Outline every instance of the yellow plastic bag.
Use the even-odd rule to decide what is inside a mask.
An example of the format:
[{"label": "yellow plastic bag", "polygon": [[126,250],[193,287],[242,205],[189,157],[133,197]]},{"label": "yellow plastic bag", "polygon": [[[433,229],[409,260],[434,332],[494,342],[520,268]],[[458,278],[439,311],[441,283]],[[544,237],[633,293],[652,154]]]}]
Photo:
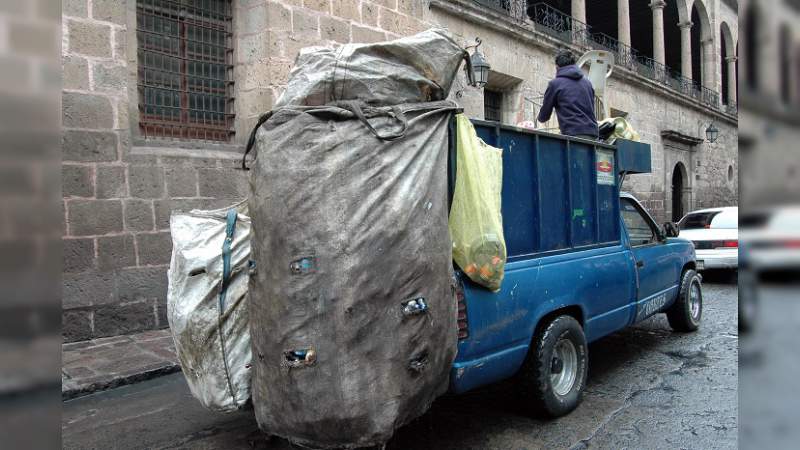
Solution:
[{"label": "yellow plastic bag", "polygon": [[506,259],[506,248],[503,234],[501,208],[502,170],[502,150],[488,145],[478,137],[472,124],[462,113],[456,116],[457,122],[457,141],[456,178],[453,199],[449,219],[449,228],[453,245],[453,257],[456,263],[471,280],[494,291],[499,291],[503,278]]},{"label": "yellow plastic bag", "polygon": [[640,135],[632,126],[628,120],[622,117],[615,117],[613,118],[608,118],[603,120],[599,123],[600,127],[604,124],[609,122],[614,124],[614,130],[607,140],[607,142],[612,143],[618,138],[634,141],[640,141]]}]

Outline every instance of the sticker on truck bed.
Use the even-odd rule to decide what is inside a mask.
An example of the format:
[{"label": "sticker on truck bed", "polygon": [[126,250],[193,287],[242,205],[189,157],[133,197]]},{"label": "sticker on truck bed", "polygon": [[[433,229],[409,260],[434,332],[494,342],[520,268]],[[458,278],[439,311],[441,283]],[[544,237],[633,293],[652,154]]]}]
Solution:
[{"label": "sticker on truck bed", "polygon": [[614,155],[612,151],[598,149],[596,152],[596,162],[597,184],[600,185],[608,185],[612,186],[615,185],[616,180],[614,172]]}]

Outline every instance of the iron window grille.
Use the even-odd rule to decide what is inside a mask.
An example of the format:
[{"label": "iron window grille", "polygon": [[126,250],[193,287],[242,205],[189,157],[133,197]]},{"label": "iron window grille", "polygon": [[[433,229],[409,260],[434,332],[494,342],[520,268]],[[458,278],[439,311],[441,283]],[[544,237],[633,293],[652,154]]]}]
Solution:
[{"label": "iron window grille", "polygon": [[232,11],[231,0],[137,0],[136,16],[137,50],[138,63],[137,78],[139,129],[144,138],[166,138],[190,140],[229,141],[233,134],[233,86]]},{"label": "iron window grille", "polygon": [[484,120],[500,122],[502,118],[502,113],[503,93],[484,89]]}]

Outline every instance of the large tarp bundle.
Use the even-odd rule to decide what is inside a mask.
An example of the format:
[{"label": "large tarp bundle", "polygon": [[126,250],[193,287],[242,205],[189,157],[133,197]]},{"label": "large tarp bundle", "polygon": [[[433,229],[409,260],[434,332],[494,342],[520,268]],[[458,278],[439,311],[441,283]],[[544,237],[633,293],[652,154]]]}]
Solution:
[{"label": "large tarp bundle", "polygon": [[397,428],[425,412],[436,397],[446,391],[456,348],[456,308],[452,280],[451,245],[448,230],[447,161],[447,131],[456,104],[444,101],[371,108],[353,103],[313,107],[291,106],[272,111],[255,136],[256,161],[252,165],[250,207],[253,223],[252,251],[258,270],[251,280],[251,329],[254,357],[253,399],[257,420],[263,430],[303,445],[318,447],[358,447],[385,443]]},{"label": "large tarp bundle", "polygon": [[278,101],[276,107],[292,105],[320,106],[336,101],[357,100],[375,106],[382,106],[416,102],[428,102],[446,99],[460,64],[467,54],[444,29],[434,28],[418,34],[391,41],[366,44],[347,44],[334,47],[310,47],[302,49],[296,60],[286,89]]},{"label": "large tarp bundle", "polygon": [[173,251],[168,276],[169,283],[167,315],[181,365],[192,394],[207,408],[220,411],[233,411],[245,405],[250,398],[251,372],[251,352],[247,297],[249,272],[251,224],[246,203],[242,203],[227,208],[215,210],[193,210],[187,213],[177,212],[171,216],[170,225],[173,242]]}]

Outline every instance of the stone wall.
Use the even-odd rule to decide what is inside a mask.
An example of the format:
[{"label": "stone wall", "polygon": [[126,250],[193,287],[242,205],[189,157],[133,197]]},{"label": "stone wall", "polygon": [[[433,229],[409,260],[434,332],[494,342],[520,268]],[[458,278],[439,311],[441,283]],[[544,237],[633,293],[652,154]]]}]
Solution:
[{"label": "stone wall", "polygon": [[[508,24],[503,18],[484,13],[472,18],[461,1],[439,2],[435,0],[234,0],[235,83],[235,138],[228,144],[142,140],[137,131],[135,0],[63,0],[63,128],[64,268],[63,331],[65,340],[71,341],[165,327],[166,275],[171,249],[168,228],[169,213],[176,209],[223,207],[246,196],[246,173],[235,170],[242,146],[258,116],[271,108],[284,89],[293,60],[301,47],[339,42],[374,42],[412,34],[436,24],[447,26],[465,46],[479,36],[484,42],[480,48],[494,68],[490,83],[506,92],[502,120],[511,123],[534,119],[534,99],[541,96],[555,70],[551,56],[559,42],[529,28]],[[621,70],[611,80],[611,107],[628,112],[630,120],[653,149],[653,174],[632,177],[626,184],[661,221],[668,215],[668,193],[673,160],[684,160],[691,169],[692,207],[736,204],[737,178],[727,181],[728,165],[736,172],[736,122],[641,77]],[[699,137],[712,120],[721,131],[717,144],[700,144],[682,156],[665,152],[664,129]],[[483,91],[467,86],[461,73],[450,96],[472,117],[483,118]],[[456,5],[448,11],[431,3]]]},{"label": "stone wall", "polygon": [[187,148],[179,142],[141,142],[131,128],[136,112],[134,2],[117,0],[65,0],[63,4],[62,33],[63,77],[62,113],[62,188],[64,217],[63,246],[63,335],[66,342],[166,327],[166,274],[171,253],[169,218],[171,211],[224,206],[244,197],[247,190],[245,172],[235,170],[241,148],[234,145],[223,146],[211,144]]},{"label": "stone wall", "polygon": [[[618,66],[608,82],[607,93],[610,108],[628,113],[628,119],[644,141],[652,145],[652,174],[630,176],[623,187],[641,200],[660,223],[671,218],[671,178],[675,163],[683,161],[689,174],[686,211],[705,207],[735,205],[738,199],[737,124],[735,119]],[[425,21],[445,26],[466,44],[479,35],[483,42],[481,49],[496,74],[520,80],[519,84],[505,92],[509,98],[505,101],[517,107],[503,119],[511,124],[534,119],[529,102],[523,99],[540,99],[555,73],[553,53],[565,43],[538,32],[528,23],[517,23],[461,0],[445,2],[434,0],[424,16]],[[712,144],[705,142],[684,149],[661,136],[666,130],[697,138],[705,138],[705,129],[713,122],[720,131],[718,141]],[[455,98],[471,117],[483,118],[482,93],[475,88],[465,87],[462,98]],[[545,126],[558,127],[555,119]],[[729,166],[735,176],[728,180]],[[577,47],[573,47],[576,52],[582,51]]]}]

